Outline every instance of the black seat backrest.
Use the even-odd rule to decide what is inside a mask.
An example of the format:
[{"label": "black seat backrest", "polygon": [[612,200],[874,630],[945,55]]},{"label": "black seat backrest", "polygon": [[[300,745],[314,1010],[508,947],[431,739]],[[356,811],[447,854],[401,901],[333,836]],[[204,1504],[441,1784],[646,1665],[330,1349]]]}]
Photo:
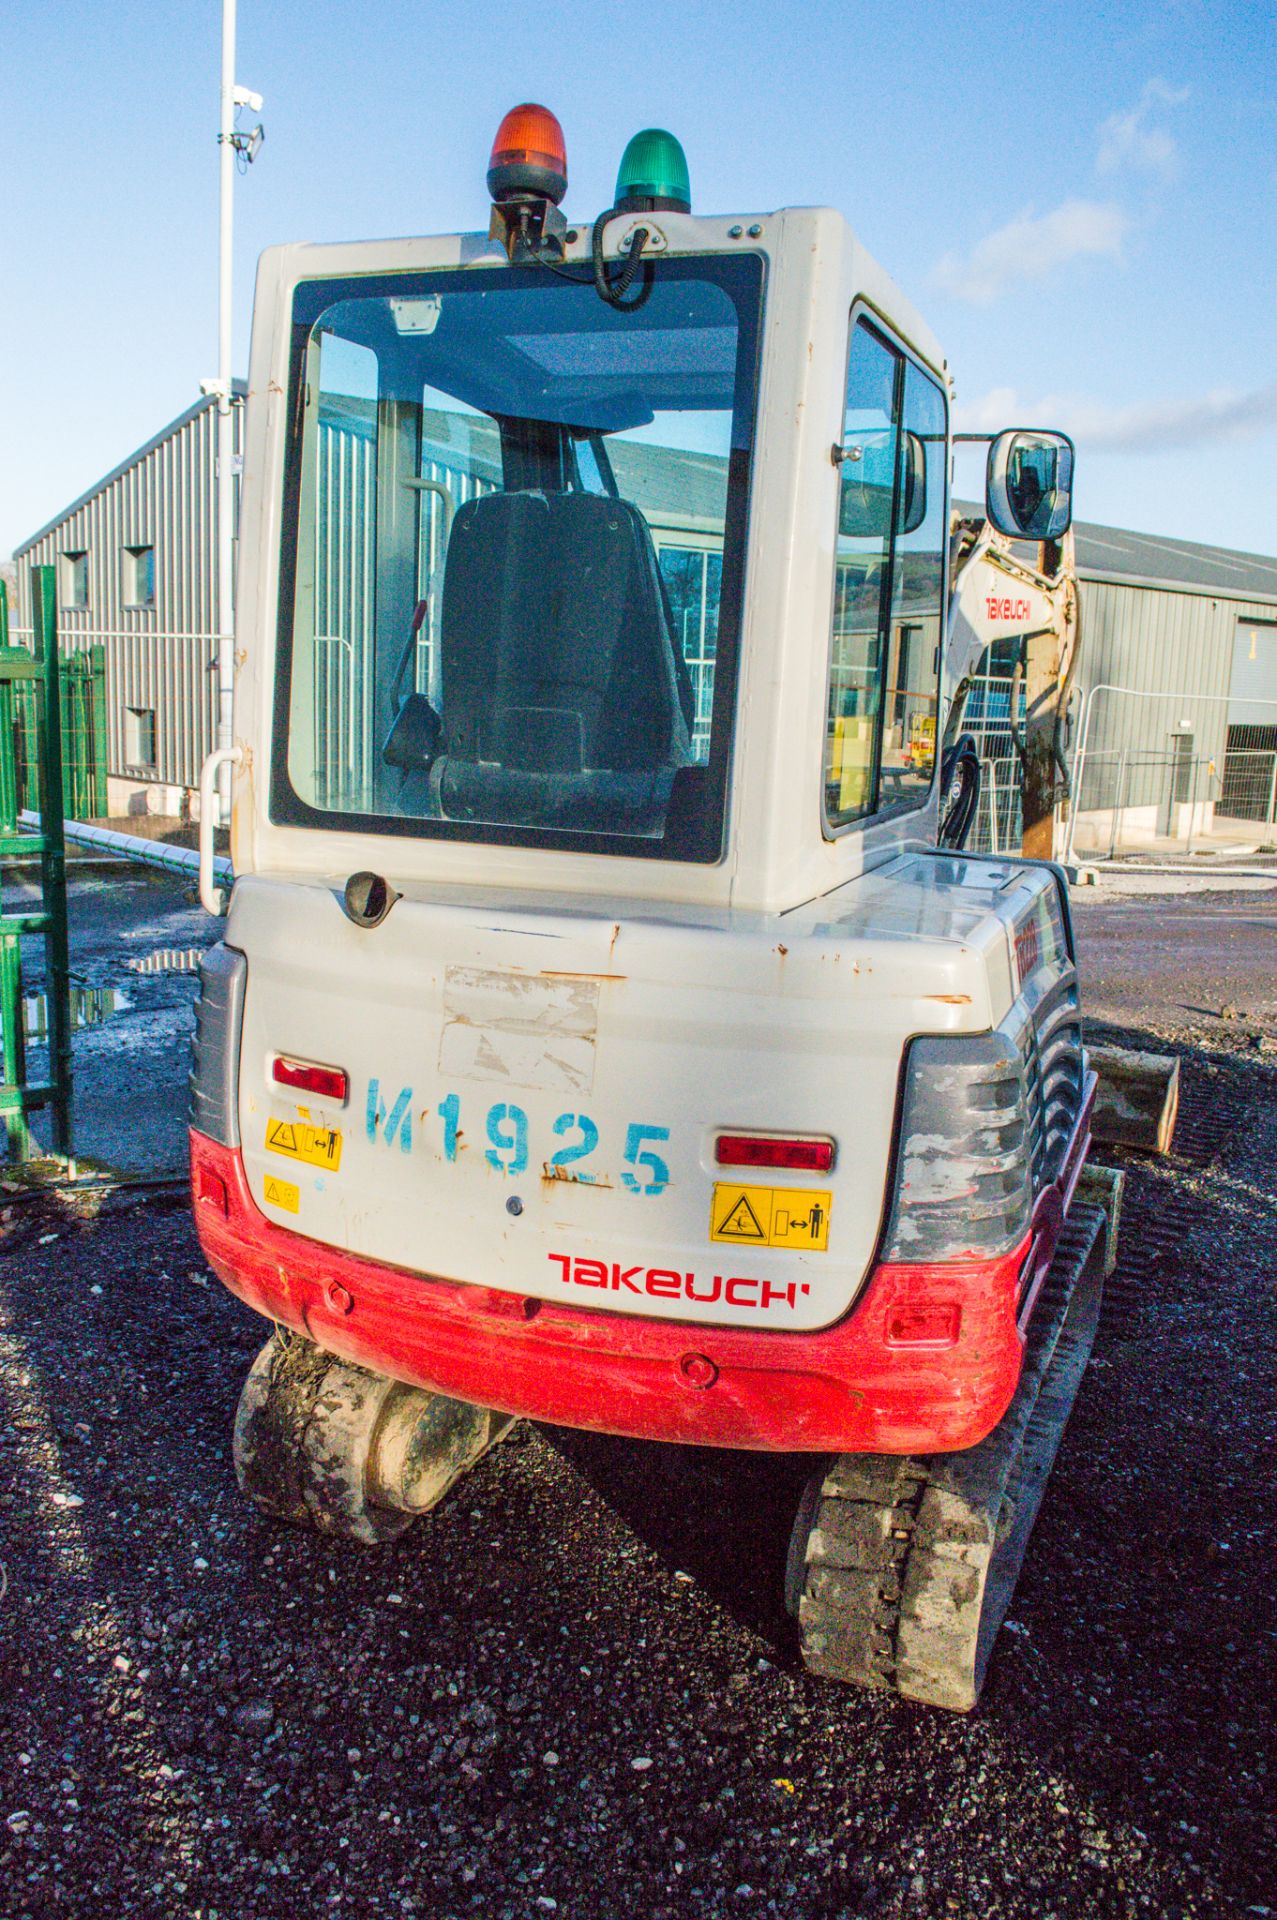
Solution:
[{"label": "black seat backrest", "polygon": [[684,764],[691,756],[680,700],[677,665],[650,533],[641,513],[628,502],[586,494],[525,492],[492,493],[464,504],[455,515],[446,557],[441,618],[442,716],[445,750],[452,761],[491,762],[528,772],[568,774],[597,770],[630,770]]}]

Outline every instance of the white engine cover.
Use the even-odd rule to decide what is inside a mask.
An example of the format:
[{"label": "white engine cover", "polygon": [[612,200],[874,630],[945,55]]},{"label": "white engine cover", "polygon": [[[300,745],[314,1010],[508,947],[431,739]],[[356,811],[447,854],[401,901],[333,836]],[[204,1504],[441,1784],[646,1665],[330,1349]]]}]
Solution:
[{"label": "white engine cover", "polygon": [[[244,877],[236,886],[226,938],[249,962],[238,1091],[242,1150],[254,1196],[272,1221],[333,1247],[436,1276],[589,1307],[687,1321],[794,1329],[819,1327],[842,1317],[870,1269],[883,1222],[904,1047],[914,1034],[988,1030],[1015,999],[1012,923],[1052,877],[1037,869],[945,855],[905,855],[805,908],[777,916],[688,907],[600,916],[587,901],[411,886],[379,927],[363,931],[343,915],[340,883]],[[829,1174],[728,1170],[715,1163],[715,1142],[722,1131],[830,1136],[837,1148]],[[320,1104],[272,1082],[275,1055],[344,1068],[351,1085],[345,1105]]]}]

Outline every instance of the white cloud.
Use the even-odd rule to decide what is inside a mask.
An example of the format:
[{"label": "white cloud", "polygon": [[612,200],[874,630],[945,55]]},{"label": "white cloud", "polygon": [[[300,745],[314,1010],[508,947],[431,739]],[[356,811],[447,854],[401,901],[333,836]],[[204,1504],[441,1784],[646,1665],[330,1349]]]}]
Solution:
[{"label": "white cloud", "polygon": [[1112,175],[1126,166],[1164,182],[1174,180],[1180,172],[1180,158],[1177,143],[1164,129],[1148,124],[1157,107],[1181,105],[1189,96],[1189,90],[1173,88],[1156,78],[1146,84],[1136,105],[1127,111],[1110,115],[1100,126],[1096,170],[1101,176]]},{"label": "white cloud", "polygon": [[972,303],[989,304],[1017,282],[1043,279],[1073,259],[1086,256],[1120,257],[1122,242],[1129,224],[1126,214],[1115,204],[1074,199],[1037,218],[1029,210],[982,238],[968,254],[947,253],[936,266],[933,277],[942,289]]},{"label": "white cloud", "polygon": [[998,388],[955,410],[957,431],[994,432],[1009,426],[1042,426],[1065,431],[1090,450],[1147,453],[1253,438],[1277,427],[1277,382],[1245,391],[1220,387],[1196,396],[1114,407],[1076,397],[1053,395],[1026,403],[1012,388]]}]

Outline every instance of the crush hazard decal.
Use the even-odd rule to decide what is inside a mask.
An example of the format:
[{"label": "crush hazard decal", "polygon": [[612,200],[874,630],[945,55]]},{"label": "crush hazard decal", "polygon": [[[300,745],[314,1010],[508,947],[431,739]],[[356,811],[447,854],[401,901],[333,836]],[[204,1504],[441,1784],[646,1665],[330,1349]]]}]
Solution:
[{"label": "crush hazard decal", "polygon": [[342,1134],[332,1129],[314,1126],[300,1121],[269,1118],[266,1124],[265,1144],[268,1151],[331,1171],[337,1171],[340,1165],[342,1145]]},{"label": "crush hazard decal", "polygon": [[719,1183],[714,1186],[710,1234],[711,1241],[812,1251],[827,1251],[831,1198],[831,1192],[743,1186],[737,1183]]}]

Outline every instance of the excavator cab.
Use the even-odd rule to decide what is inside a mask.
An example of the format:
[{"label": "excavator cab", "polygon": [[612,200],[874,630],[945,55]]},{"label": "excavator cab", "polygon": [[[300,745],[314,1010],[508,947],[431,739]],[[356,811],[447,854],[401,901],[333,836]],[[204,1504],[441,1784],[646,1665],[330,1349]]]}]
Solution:
[{"label": "excavator cab", "polygon": [[655,1440],[808,1455],[812,1479],[794,1528],[788,1595],[813,1670],[960,1708],[973,1704],[1095,1324],[1100,1217],[1076,1201],[1092,1102],[1065,880],[1050,863],[974,858],[943,844],[943,715],[985,618],[950,570],[948,369],[938,342],[835,211],[694,216],[678,143],[651,129],[626,149],[615,204],[591,224],[568,225],[561,130],[544,108],[508,115],[493,153],[489,233],[272,249],[258,271],[239,550],[232,892],[224,936],[204,964],[192,1080],[192,1187],[202,1246],[224,1281],[276,1327],[244,1386],[234,1437],[240,1483],[265,1514],[373,1544],[402,1532],[521,1417]]}]

